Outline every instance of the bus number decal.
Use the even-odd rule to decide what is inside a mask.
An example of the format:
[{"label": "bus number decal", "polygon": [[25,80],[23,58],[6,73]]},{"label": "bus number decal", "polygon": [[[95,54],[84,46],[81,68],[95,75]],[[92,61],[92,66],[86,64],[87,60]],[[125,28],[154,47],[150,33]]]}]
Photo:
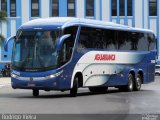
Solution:
[{"label": "bus number decal", "polygon": [[115,61],[115,54],[96,54],[95,57],[95,59],[93,60],[98,61]]}]

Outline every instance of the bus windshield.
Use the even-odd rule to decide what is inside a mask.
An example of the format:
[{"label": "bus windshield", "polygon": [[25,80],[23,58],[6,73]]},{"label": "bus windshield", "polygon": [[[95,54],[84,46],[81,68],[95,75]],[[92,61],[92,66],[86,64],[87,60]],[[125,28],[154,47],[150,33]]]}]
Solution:
[{"label": "bus windshield", "polygon": [[52,30],[47,31],[19,31],[16,38],[13,51],[13,60],[12,58],[13,69],[21,70],[26,71],[41,71],[56,68],[57,66],[57,57],[58,59],[57,50],[57,42],[60,36],[60,30]]}]

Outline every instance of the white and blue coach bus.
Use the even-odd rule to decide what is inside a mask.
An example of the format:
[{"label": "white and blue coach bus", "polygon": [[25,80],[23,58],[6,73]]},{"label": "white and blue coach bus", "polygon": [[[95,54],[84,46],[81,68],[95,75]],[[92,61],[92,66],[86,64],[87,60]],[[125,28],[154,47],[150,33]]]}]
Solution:
[{"label": "white and blue coach bus", "polygon": [[33,96],[39,96],[39,90],[51,91],[49,90],[59,90],[61,91],[70,90],[70,96],[76,96],[79,87],[87,87],[92,92],[105,92],[108,87],[116,87],[128,91],[139,91],[141,87],[141,84],[149,83],[154,81],[155,69],[155,65],[157,54],[156,40],[153,32],[149,30],[139,29],[117,24],[93,20],[76,18],[60,17],[54,18],[36,19],[28,22],[22,25],[17,32],[16,36],[12,37],[6,41],[5,49],[7,50],[7,44],[9,40],[14,39],[14,42],[12,58],[12,69],[11,82],[14,89],[33,89]]}]

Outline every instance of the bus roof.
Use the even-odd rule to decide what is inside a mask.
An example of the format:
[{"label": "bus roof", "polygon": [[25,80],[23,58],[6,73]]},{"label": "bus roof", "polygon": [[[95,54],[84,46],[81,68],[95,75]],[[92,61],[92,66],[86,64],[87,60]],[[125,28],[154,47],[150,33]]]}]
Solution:
[{"label": "bus roof", "polygon": [[116,29],[123,30],[131,31],[148,32],[154,32],[152,31],[147,29],[135,28],[119,24],[118,24],[111,22],[107,22],[96,20],[80,18],[70,17],[53,17],[51,18],[45,18],[35,19],[28,22],[24,24],[19,28],[24,29],[50,29],[61,28],[65,28],[71,26],[77,25],[90,26],[100,28]]}]

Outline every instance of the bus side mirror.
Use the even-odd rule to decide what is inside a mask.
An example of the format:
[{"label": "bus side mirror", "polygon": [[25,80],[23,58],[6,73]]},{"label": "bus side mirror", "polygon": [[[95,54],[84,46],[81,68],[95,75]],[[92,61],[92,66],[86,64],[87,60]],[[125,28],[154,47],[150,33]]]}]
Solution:
[{"label": "bus side mirror", "polygon": [[63,45],[66,39],[70,37],[71,35],[72,34],[68,34],[61,36],[58,43],[58,51],[60,54],[59,58],[58,58],[61,66],[63,64],[66,62],[66,52],[63,47]]},{"label": "bus side mirror", "polygon": [[66,39],[70,37],[71,35],[72,34],[67,34],[62,36],[61,35],[59,45],[61,46],[65,40]]},{"label": "bus side mirror", "polygon": [[8,45],[9,41],[13,40],[14,38],[15,40],[15,36],[13,36],[6,39],[8,40],[5,40],[4,45],[4,49],[7,53],[8,49]]}]

